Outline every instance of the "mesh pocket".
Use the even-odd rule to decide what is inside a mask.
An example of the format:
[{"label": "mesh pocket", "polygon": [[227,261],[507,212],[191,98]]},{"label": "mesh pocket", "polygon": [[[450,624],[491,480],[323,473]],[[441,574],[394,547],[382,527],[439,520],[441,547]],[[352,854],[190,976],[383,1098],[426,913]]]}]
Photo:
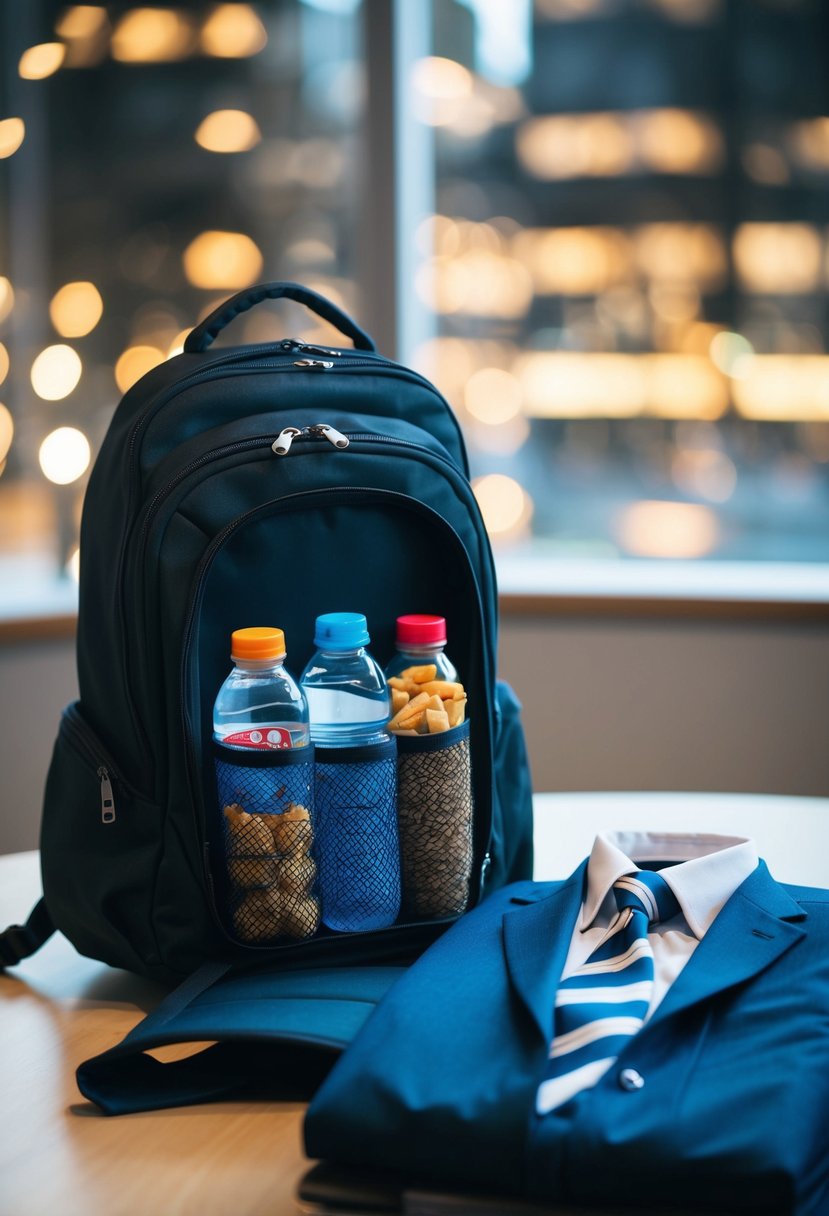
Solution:
[{"label": "mesh pocket", "polygon": [[303,748],[301,752],[232,752],[217,745],[214,753],[218,800],[222,818],[223,854],[228,882],[227,904],[234,935],[245,943],[264,943],[280,937],[299,939],[313,935],[319,927],[319,901],[316,895],[317,866],[312,854],[314,835],[312,812],[313,748]]},{"label": "mesh pocket", "polygon": [[398,741],[398,813],[401,855],[404,911],[406,916],[417,919],[430,919],[460,915],[467,907],[473,855],[473,806],[470,757],[469,722],[452,730],[435,736],[401,737]]},{"label": "mesh pocket", "polygon": [[315,830],[323,924],[332,929],[347,932],[376,929],[393,924],[400,911],[400,865],[396,808],[396,743],[392,737],[385,743],[365,748],[317,749],[315,772]]}]

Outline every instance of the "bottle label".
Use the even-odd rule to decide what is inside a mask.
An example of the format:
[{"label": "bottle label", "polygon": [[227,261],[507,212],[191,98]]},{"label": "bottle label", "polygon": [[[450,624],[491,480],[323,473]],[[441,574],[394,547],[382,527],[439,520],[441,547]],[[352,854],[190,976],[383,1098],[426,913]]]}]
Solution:
[{"label": "bottle label", "polygon": [[227,735],[222,738],[222,742],[234,746],[269,750],[290,749],[292,745],[291,735],[287,729],[278,727],[270,727],[266,728],[246,730]]}]

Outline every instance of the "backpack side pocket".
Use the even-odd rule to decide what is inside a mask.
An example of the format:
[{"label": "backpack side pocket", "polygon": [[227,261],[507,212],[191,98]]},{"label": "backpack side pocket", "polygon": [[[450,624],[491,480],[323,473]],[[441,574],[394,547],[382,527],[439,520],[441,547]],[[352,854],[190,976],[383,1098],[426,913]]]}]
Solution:
[{"label": "backpack side pocket", "polygon": [[473,800],[471,774],[469,721],[436,735],[398,736],[398,814],[400,837],[404,913],[407,918],[421,920],[459,916],[467,908],[473,856]]},{"label": "backpack side pocket", "polygon": [[84,716],[79,703],[71,704],[63,714],[46,784],[41,833],[41,860],[44,895],[55,924],[81,953],[114,965],[150,974],[160,963],[152,917],[153,883],[147,879],[156,872],[160,843],[160,809],[124,779],[117,764]]}]

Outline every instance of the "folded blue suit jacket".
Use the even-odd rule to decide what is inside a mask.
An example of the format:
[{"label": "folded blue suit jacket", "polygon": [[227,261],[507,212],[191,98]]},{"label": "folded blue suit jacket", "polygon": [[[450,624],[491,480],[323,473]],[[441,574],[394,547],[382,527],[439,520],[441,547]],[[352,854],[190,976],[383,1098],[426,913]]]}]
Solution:
[{"label": "folded blue suit jacket", "polygon": [[[365,1167],[398,1170],[426,1185],[485,1190],[571,1204],[696,1207],[713,1212],[829,1214],[829,891],[777,884],[762,862],[728,901],[655,1013],[597,1085],[554,1112],[538,1117],[533,1105],[550,1041],[555,993],[583,896],[586,863],[564,882],[512,884],[466,915],[396,983],[323,1084],[307,1114],[305,1133],[308,1156]],[[633,1068],[645,1079],[640,1089],[624,1089],[621,1070]]]}]

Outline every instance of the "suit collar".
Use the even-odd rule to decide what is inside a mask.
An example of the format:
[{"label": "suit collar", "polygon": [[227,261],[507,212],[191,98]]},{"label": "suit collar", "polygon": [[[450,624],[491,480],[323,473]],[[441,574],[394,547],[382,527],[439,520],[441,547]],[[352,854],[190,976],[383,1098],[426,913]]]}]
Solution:
[{"label": "suit collar", "polygon": [[[690,960],[655,1011],[650,1025],[762,972],[803,937],[806,931],[796,922],[805,920],[805,912],[771,876],[762,860],[722,908]],[[549,884],[539,884],[524,891],[515,908],[503,915],[504,948],[508,973],[515,992],[529,1012],[545,1042],[551,1037],[555,996],[585,892],[587,861],[551,893]]]},{"label": "suit collar", "polygon": [[718,993],[749,980],[765,970],[806,935],[799,922],[806,919],[805,912],[770,875],[764,862],[760,861],[757,867],[738,888],[715,919],[689,961],[654,1013],[652,1025]]},{"label": "suit collar", "polygon": [[504,949],[508,974],[514,989],[528,1010],[545,1042],[551,1038],[555,995],[584,893],[586,861],[551,894],[549,884],[541,884],[529,890],[519,902],[526,905],[505,913],[503,919]]},{"label": "suit collar", "polygon": [[744,838],[705,834],[638,832],[598,833],[588,860],[586,893],[579,920],[579,928],[582,932],[591,926],[603,905],[608,917],[616,912],[615,902],[609,896],[614,882],[646,862],[667,862],[672,863],[660,873],[675,894],[688,927],[697,939],[701,940],[729,898],[758,864],[755,842]]}]

